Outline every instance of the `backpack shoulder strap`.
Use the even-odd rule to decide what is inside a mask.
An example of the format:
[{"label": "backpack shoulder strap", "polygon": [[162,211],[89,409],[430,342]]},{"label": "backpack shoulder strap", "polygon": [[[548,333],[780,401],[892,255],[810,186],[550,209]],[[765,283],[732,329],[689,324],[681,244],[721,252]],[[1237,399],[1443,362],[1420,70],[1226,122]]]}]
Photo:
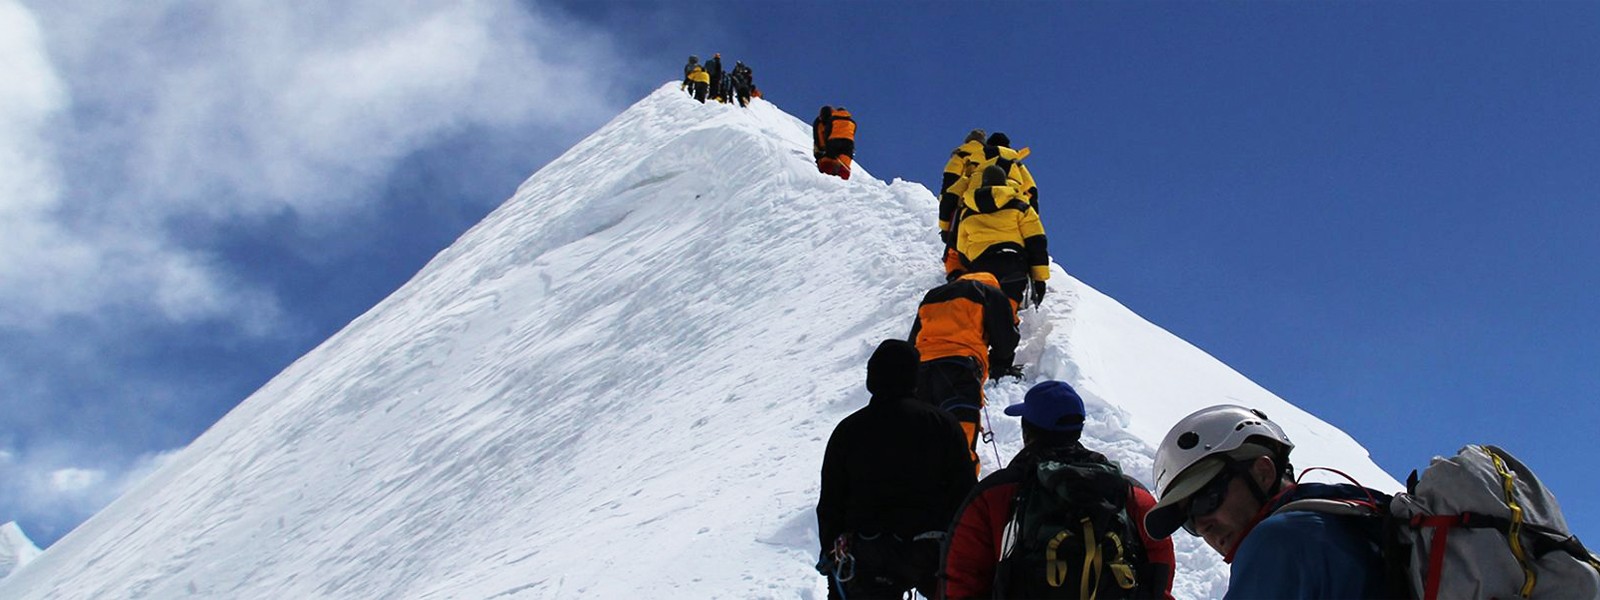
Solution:
[{"label": "backpack shoulder strap", "polygon": [[1348,500],[1313,498],[1307,498],[1289,502],[1275,510],[1273,514],[1298,511],[1315,512],[1347,516],[1355,516],[1366,517],[1381,516],[1380,508],[1372,503],[1360,500]]}]

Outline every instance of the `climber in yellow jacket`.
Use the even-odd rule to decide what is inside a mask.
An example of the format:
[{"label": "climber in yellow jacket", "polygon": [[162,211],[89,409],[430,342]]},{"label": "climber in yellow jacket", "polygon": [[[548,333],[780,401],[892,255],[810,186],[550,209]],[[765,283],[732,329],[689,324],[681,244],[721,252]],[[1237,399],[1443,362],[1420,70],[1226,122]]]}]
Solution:
[{"label": "climber in yellow jacket", "polygon": [[960,216],[955,226],[955,245],[966,270],[992,273],[999,280],[1001,288],[1013,302],[1020,305],[1032,287],[1031,299],[1036,306],[1041,303],[1046,291],[1045,283],[1050,276],[1047,240],[1039,216],[1028,201],[1026,194],[1007,178],[1005,170],[996,164],[982,170],[977,186],[971,185],[969,175]]},{"label": "climber in yellow jacket", "polygon": [[695,99],[702,103],[706,102],[710,81],[710,76],[700,65],[690,65],[687,77],[692,88],[692,94]]},{"label": "climber in yellow jacket", "polygon": [[979,159],[983,155],[985,132],[981,129],[973,129],[967,136],[962,144],[953,150],[944,170],[940,191],[941,195],[955,182],[971,174]]},{"label": "climber in yellow jacket", "polygon": [[[1039,211],[1037,185],[1031,173],[1021,161],[1030,154],[1030,149],[1015,150],[1011,148],[1009,137],[1001,132],[994,132],[985,142],[980,152],[971,153],[964,158],[965,164],[959,167],[959,175],[966,176],[972,184],[976,184],[975,178],[969,176],[973,173],[980,173],[989,166],[998,166],[1004,170],[1012,185],[1025,194],[1029,203],[1035,210]],[[958,198],[965,194],[967,190],[958,186],[959,181],[947,185],[941,194],[952,193]],[[951,171],[951,165],[947,162],[946,179]]]},{"label": "climber in yellow jacket", "polygon": [[944,171],[940,189],[940,199],[938,222],[941,238],[945,245],[945,251],[943,257],[947,280],[952,280],[963,272],[959,255],[954,246],[954,240],[952,236],[953,224],[961,204],[960,195],[946,193],[951,186],[971,174],[983,152],[985,132],[981,129],[974,129],[967,136],[962,144],[952,151]]}]

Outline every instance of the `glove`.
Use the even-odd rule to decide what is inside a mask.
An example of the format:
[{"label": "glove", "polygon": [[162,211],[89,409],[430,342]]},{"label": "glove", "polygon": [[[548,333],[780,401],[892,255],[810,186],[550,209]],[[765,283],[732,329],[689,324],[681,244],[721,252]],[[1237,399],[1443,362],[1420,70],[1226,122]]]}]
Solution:
[{"label": "glove", "polygon": [[823,553],[815,566],[818,573],[825,576],[830,576],[834,573],[835,567],[834,561],[830,555]]},{"label": "glove", "polygon": [[991,372],[991,380],[998,381],[1004,377],[1013,377],[1019,380],[1023,378],[1024,374],[1022,365],[1012,365],[1001,369],[997,369]]},{"label": "glove", "polygon": [[1041,303],[1047,292],[1046,281],[1032,281],[1032,291],[1031,298],[1036,309]]}]

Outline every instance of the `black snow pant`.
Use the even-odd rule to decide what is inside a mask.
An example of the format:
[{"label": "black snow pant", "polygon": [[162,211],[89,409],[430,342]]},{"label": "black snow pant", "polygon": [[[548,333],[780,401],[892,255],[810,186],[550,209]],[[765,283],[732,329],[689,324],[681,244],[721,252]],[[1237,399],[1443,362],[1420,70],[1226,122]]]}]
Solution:
[{"label": "black snow pant", "polygon": [[708,91],[708,83],[694,82],[691,85],[692,95],[696,100],[702,103],[706,102]]},{"label": "black snow pant", "polygon": [[843,156],[850,156],[853,161],[854,141],[850,139],[840,138],[834,138],[826,141],[825,146],[825,155],[834,157]]},{"label": "black snow pant", "polygon": [[1021,250],[1009,248],[992,248],[970,262],[969,272],[987,272],[993,274],[1000,284],[1000,288],[1013,303],[1020,307],[1023,303],[1031,284],[1031,272],[1025,255]]},{"label": "black snow pant", "polygon": [[917,396],[921,401],[943,409],[952,414],[958,421],[967,437],[970,458],[976,467],[978,463],[976,448],[980,414],[984,402],[982,386],[983,374],[977,360],[970,357],[961,356],[936,359],[924,362],[919,365],[917,376]]}]

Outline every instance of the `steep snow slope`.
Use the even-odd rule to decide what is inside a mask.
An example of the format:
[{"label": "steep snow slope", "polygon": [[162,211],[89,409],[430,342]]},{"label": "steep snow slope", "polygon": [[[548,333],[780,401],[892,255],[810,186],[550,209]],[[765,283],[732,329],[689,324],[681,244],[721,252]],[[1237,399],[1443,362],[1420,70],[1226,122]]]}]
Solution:
[{"label": "steep snow slope", "polygon": [[[663,598],[821,598],[823,581],[811,571],[816,546],[813,510],[822,446],[836,421],[865,402],[863,363],[878,339],[905,336],[921,293],[941,281],[932,194],[918,183],[877,181],[861,168],[849,182],[817,174],[810,161],[808,125],[759,100],[748,109],[691,102],[668,83],[531,177],[510,200],[432,261],[413,280],[269,382],[157,473],[51,548],[40,560],[0,585],[0,598],[626,598],[644,591]],[[1030,379],[1061,377],[1079,386],[1093,406],[1087,441],[1147,479],[1152,446],[1178,417],[1202,405],[1230,400],[1264,408],[1301,444],[1300,463],[1340,466],[1372,486],[1394,487],[1355,442],[1057,269],[1045,308],[1025,314],[1023,356]],[[1210,553],[1185,538],[1180,597],[1218,596],[1227,571]],[[984,449],[988,469],[1017,450],[1017,425],[994,410],[998,447]],[[989,392],[996,406],[1019,400],[1027,383],[1005,381]]]},{"label": "steep snow slope", "polygon": [[41,553],[40,549],[29,539],[15,522],[8,522],[0,526],[0,579],[4,579],[32,561]]}]

